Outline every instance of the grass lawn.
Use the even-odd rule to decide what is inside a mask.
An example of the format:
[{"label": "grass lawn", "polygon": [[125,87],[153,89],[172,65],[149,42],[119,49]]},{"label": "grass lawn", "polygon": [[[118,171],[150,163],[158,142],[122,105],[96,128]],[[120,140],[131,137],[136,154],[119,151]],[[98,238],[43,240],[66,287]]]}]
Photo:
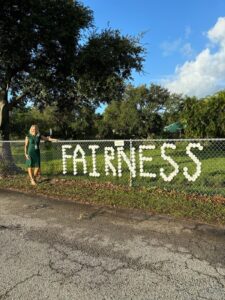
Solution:
[{"label": "grass lawn", "polygon": [[[176,150],[170,149],[166,149],[166,154],[170,156],[179,166],[179,174],[170,182],[165,182],[160,175],[160,168],[164,168],[165,174],[170,174],[174,169],[168,162],[162,159],[160,149],[162,142],[147,143],[154,144],[157,149],[151,150],[144,150],[144,156],[153,158],[151,162],[146,161],[144,164],[144,172],[156,173],[156,178],[141,177],[139,166],[140,165],[138,147],[144,142],[134,142],[133,145],[136,149],[135,155],[136,163],[136,177],[132,179],[132,186],[136,187],[157,188],[172,190],[183,191],[190,193],[194,193],[212,195],[216,194],[225,196],[225,142],[216,141],[210,142],[206,141],[202,141],[203,150],[191,149],[201,163],[201,175],[193,182],[188,181],[183,174],[183,168],[187,166],[191,176],[196,170],[196,165],[186,153],[186,147],[189,142],[183,141],[176,143]],[[62,143],[56,143],[47,147],[42,144],[41,154],[42,160],[42,174],[49,176],[56,176],[64,178],[84,178],[93,179],[88,174],[84,175],[82,163],[78,163],[78,173],[75,177],[73,174],[73,162],[72,158],[67,160],[67,174],[63,176],[62,153]],[[110,175],[106,176],[105,171],[104,147],[109,146],[116,148],[112,142],[97,142],[91,143],[81,142],[79,143],[85,152],[88,172],[92,172],[92,159],[91,150],[87,148],[89,144],[96,144],[100,146],[96,153],[97,170],[102,176],[94,178],[95,181],[104,182],[109,181],[116,184],[130,185],[130,172],[126,163],[122,160],[122,177]],[[12,150],[15,161],[18,166],[25,170],[23,144],[12,144]],[[67,149],[67,154],[72,155],[77,143],[67,143],[72,145],[72,149]],[[125,152],[129,158],[129,148],[130,146],[129,141],[125,143]],[[112,162],[117,170],[118,162],[116,152],[115,153],[115,158]]]},{"label": "grass lawn", "polygon": [[26,175],[14,175],[0,180],[0,188],[26,192],[26,193],[46,195],[55,198],[86,203],[91,203],[115,207],[136,208],[148,211],[153,213],[170,215],[179,218],[190,219],[213,224],[225,225],[225,198],[220,196],[202,196],[195,194],[190,194],[173,190],[169,191],[158,188],[148,188],[144,187],[140,188],[134,187],[131,188],[123,185],[114,184],[110,182],[100,182],[83,179],[65,179],[44,177],[36,187],[31,186]]},{"label": "grass lawn", "polygon": [[[57,198],[67,199],[74,201],[93,203],[97,203],[103,205],[143,209],[154,213],[165,214],[183,218],[188,218],[204,222],[225,225],[225,169],[224,159],[225,149],[224,142],[200,142],[204,150],[192,149],[192,151],[201,162],[201,174],[195,182],[190,182],[183,176],[183,168],[188,167],[190,175],[194,173],[196,169],[196,165],[186,153],[186,147],[189,142],[183,141],[176,144],[176,150],[169,149],[165,152],[179,165],[179,174],[170,182],[165,182],[160,176],[159,171],[162,166],[167,174],[171,173],[174,169],[168,162],[162,159],[160,148],[163,142],[147,142],[155,145],[155,150],[145,150],[144,155],[150,156],[154,159],[150,162],[145,162],[144,167],[146,172],[151,172],[157,174],[156,178],[141,177],[139,170],[139,159],[138,146],[144,142],[134,142],[133,146],[137,149],[135,155],[137,170],[136,178],[132,178],[132,188],[129,187],[130,173],[126,163],[122,161],[122,177],[105,175],[104,147],[112,146],[116,148],[112,142],[106,142],[103,144],[99,142],[88,143],[82,142],[79,143],[85,152],[87,165],[88,173],[92,171],[93,166],[92,161],[91,150],[87,148],[89,144],[97,144],[101,147],[96,151],[97,170],[102,176],[94,178],[83,174],[83,168],[81,163],[78,163],[78,176],[73,176],[73,164],[72,159],[67,159],[67,175],[62,175],[62,144],[59,143],[46,146],[42,144],[41,152],[42,162],[42,174],[45,179],[36,187],[30,186],[25,172],[23,148],[23,144],[12,144],[12,151],[16,164],[23,169],[24,174],[13,176],[9,176],[0,180],[0,188],[11,189],[33,193],[43,194]],[[67,142],[72,145],[72,149],[67,150],[67,153],[72,155],[77,143]],[[125,145],[125,153],[129,158],[129,141]],[[118,165],[117,156],[112,162],[116,169]]]}]

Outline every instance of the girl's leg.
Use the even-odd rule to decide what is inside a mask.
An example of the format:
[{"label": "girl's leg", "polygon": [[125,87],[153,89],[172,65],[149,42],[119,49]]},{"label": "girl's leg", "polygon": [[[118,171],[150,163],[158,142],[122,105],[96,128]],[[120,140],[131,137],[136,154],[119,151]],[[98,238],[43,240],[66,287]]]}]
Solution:
[{"label": "girl's leg", "polygon": [[28,174],[32,185],[36,185],[35,181],[34,180],[32,169],[33,168],[28,168]]},{"label": "girl's leg", "polygon": [[40,176],[40,168],[35,168],[34,171],[34,178],[37,178],[35,177]]}]

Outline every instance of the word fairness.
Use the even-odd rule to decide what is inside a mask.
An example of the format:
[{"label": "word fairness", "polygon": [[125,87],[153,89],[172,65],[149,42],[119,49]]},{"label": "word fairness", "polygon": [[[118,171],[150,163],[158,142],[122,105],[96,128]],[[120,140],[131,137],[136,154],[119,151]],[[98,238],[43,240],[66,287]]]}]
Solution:
[{"label": "word fairness", "polygon": [[[136,165],[136,153],[137,149],[131,146],[130,153],[130,159],[126,154],[123,146],[115,147],[104,147],[104,153],[105,175],[108,176],[111,174],[114,176],[122,177],[122,162],[125,162],[131,174],[131,176],[135,178],[137,176]],[[83,166],[83,174],[88,174],[87,166],[86,153],[78,143],[73,151],[73,155],[67,154],[67,150],[72,149],[72,145],[62,145],[62,153],[63,175],[67,174],[67,163],[68,159],[72,159],[73,163],[73,174],[78,175],[77,163],[81,163]],[[171,143],[164,143],[161,147],[161,156],[163,160],[168,162],[174,169],[170,174],[166,174],[164,169],[162,166],[159,170],[159,173],[163,180],[167,182],[172,181],[174,177],[178,175],[179,171],[179,166],[171,157],[166,154],[166,149],[176,149],[176,145]],[[196,148],[202,152],[203,148],[199,143],[189,143],[186,148],[186,153],[189,158],[193,161],[196,166],[194,174],[190,175],[187,167],[183,167],[183,174],[188,181],[193,182],[200,176],[201,172],[201,163],[191,150],[192,148]],[[145,156],[143,151],[150,150],[154,150],[156,145],[140,145],[138,151],[139,157],[139,173],[140,177],[156,178],[158,174],[147,172],[145,166],[144,167],[145,162],[150,162],[154,159],[150,156]],[[90,173],[89,171],[89,176],[95,177],[99,177],[101,175],[97,170],[96,152],[100,147],[97,145],[89,145],[88,147],[91,151],[92,169]],[[112,163],[117,157],[117,169]]]}]

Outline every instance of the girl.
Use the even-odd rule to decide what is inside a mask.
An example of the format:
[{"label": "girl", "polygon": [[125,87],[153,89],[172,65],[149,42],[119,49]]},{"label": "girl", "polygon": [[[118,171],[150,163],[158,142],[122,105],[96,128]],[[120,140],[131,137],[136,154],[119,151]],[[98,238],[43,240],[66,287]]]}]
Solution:
[{"label": "girl", "polygon": [[26,165],[28,169],[28,174],[32,185],[36,185],[36,181],[35,180],[38,174],[40,174],[40,151],[39,147],[40,141],[41,139],[45,141],[57,141],[57,139],[54,139],[50,137],[46,137],[42,135],[40,135],[38,126],[36,125],[32,125],[30,129],[28,134],[25,139],[25,149],[24,147],[26,160]]}]

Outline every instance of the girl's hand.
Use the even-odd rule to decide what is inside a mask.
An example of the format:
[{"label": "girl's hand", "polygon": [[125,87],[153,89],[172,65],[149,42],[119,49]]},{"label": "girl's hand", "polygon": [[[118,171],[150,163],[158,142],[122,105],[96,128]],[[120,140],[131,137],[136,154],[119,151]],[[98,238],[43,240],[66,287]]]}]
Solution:
[{"label": "girl's hand", "polygon": [[25,154],[26,159],[29,160],[30,158],[28,154]]},{"label": "girl's hand", "polygon": [[56,139],[53,139],[55,138],[48,137],[48,140],[52,142],[58,142],[60,140]]}]

